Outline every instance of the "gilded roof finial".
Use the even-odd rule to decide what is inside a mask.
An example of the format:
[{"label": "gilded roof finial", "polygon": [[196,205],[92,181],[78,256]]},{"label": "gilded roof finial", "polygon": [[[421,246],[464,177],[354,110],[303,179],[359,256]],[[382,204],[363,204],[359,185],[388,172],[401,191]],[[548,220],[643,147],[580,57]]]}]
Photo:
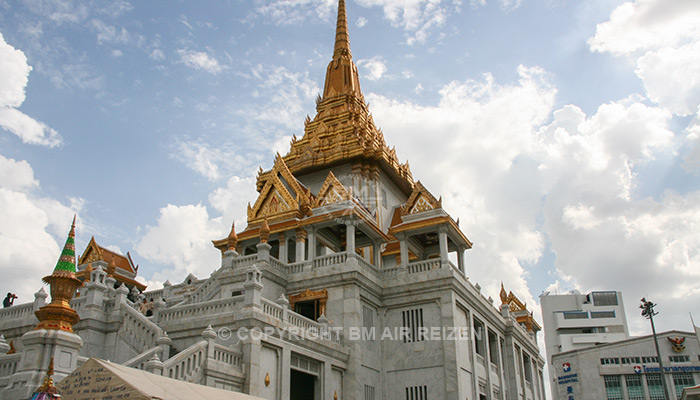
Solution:
[{"label": "gilded roof finial", "polygon": [[351,58],[347,20],[345,0],[339,0],[338,8],[337,23],[333,59],[346,55]]},{"label": "gilded roof finial", "polygon": [[270,235],[270,229],[267,220],[267,218],[265,218],[260,228],[260,239],[261,243],[267,243]]},{"label": "gilded roof finial", "polygon": [[107,276],[110,277],[114,277],[114,276],[116,272],[116,264],[113,256],[112,259],[110,263],[107,268]]},{"label": "gilded roof finial", "polygon": [[237,245],[238,238],[236,233],[235,230],[235,220],[232,224],[231,230],[228,236],[227,243],[228,250],[235,250]]}]

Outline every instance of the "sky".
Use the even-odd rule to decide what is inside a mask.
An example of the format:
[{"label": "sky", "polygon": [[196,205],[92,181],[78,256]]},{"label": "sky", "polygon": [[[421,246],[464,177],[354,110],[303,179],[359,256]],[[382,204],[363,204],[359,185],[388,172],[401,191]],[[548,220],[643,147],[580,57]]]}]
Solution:
[{"label": "sky", "polygon": [[[465,258],[468,277],[496,300],[502,282],[530,307],[540,321],[539,294],[620,289],[633,336],[651,333],[637,307],[642,296],[658,303],[657,330],[693,330],[688,313],[700,316],[700,4],[697,0],[347,0],[350,43],[364,93],[376,122],[402,162],[408,159],[414,176],[438,197],[474,245]],[[257,168],[270,169],[276,152],[286,155],[292,135],[302,136],[305,116],[313,114],[333,48],[336,0],[122,1],[0,0],[0,270],[4,278],[0,290],[19,294],[18,303],[29,302],[57,261],[74,213],[78,216],[76,247],[81,254],[93,234],[99,244],[132,256],[142,279],[154,289],[167,280],[180,283],[190,272],[203,279],[220,266],[220,254],[210,242],[226,236],[234,219],[239,230],[245,227],[246,205],[256,199],[254,185]]]}]

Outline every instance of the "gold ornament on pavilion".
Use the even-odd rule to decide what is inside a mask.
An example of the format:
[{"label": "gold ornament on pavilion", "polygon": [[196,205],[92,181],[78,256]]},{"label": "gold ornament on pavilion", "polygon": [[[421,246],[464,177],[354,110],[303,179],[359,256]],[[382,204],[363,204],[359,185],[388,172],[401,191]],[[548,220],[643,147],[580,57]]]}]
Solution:
[{"label": "gold ornament on pavilion", "polygon": [[235,231],[235,220],[232,224],[231,230],[228,236],[227,240],[227,249],[235,251],[237,245],[238,239],[237,235]]},{"label": "gold ornament on pavilion", "polygon": [[260,228],[260,234],[259,232],[260,242],[263,243],[267,243],[270,235],[270,228],[267,222],[267,219],[265,218]]}]

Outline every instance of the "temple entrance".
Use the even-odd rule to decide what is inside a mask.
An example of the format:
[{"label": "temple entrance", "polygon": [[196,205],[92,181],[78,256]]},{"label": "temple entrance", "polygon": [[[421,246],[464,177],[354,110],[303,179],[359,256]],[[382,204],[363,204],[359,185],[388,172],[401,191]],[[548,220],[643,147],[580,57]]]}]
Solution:
[{"label": "temple entrance", "polygon": [[315,397],[316,376],[292,369],[290,376],[290,400],[314,400]]}]

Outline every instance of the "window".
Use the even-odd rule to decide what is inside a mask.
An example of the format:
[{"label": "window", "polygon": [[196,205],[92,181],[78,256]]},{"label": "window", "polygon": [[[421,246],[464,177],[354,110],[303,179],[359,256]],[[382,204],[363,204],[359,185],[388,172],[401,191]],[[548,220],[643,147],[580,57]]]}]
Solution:
[{"label": "window", "polygon": [[523,356],[524,376],[526,381],[532,383],[532,368],[530,358],[525,352],[523,352]]},{"label": "window", "polygon": [[403,337],[403,342],[406,343],[421,341],[425,340],[423,329],[424,326],[423,321],[423,308],[417,308],[419,309],[406,310],[402,312],[403,321],[403,325],[406,334]]},{"label": "window", "polygon": [[421,386],[405,387],[406,400],[428,400],[427,393],[427,385]]},{"label": "window", "polygon": [[482,357],[486,356],[485,344],[485,340],[484,335],[485,337],[484,324],[479,320],[475,316],[473,320],[474,330],[474,338],[476,349],[477,354],[481,355]]},{"label": "window", "polygon": [[684,387],[690,387],[695,385],[692,373],[673,373],[673,380],[677,397],[680,400],[682,393]]},{"label": "window", "polygon": [[588,312],[584,311],[566,311],[564,312],[563,313],[564,319],[587,319],[588,317]]},{"label": "window", "polygon": [[642,358],[642,362],[645,363],[658,363],[658,358],[655,356],[645,356],[643,357]]},{"label": "window", "polygon": [[617,293],[614,291],[608,291],[604,292],[593,292],[592,295],[594,306],[617,306],[618,302]]},{"label": "window", "polygon": [[371,307],[367,306],[363,304],[362,308],[363,314],[362,322],[364,331],[362,336],[365,337],[364,333],[368,335],[367,337],[374,339],[375,338],[374,331],[375,327],[374,322],[375,310]]},{"label": "window", "polygon": [[364,384],[364,400],[375,400],[375,387],[368,385]]},{"label": "window", "polygon": [[649,400],[665,400],[663,385],[660,374],[647,374],[646,376],[647,386],[649,394]]},{"label": "window", "polygon": [[615,318],[615,312],[614,310],[612,311],[591,311],[591,318]]},{"label": "window", "polygon": [[607,400],[623,400],[623,396],[621,383],[621,379],[620,375],[604,375],[604,382],[606,390]]},{"label": "window", "polygon": [[620,363],[620,359],[618,358],[601,358],[600,361],[601,361],[601,365],[619,365]]},{"label": "window", "polygon": [[675,363],[688,362],[690,361],[690,357],[687,355],[670,355],[669,358],[670,362]]},{"label": "window", "polygon": [[625,380],[627,389],[628,399],[631,400],[644,400],[644,393],[641,379],[641,375],[625,375]]},{"label": "window", "polygon": [[496,334],[490,330],[488,330],[489,350],[489,354],[490,362],[496,365],[498,365],[498,342]]},{"label": "window", "polygon": [[640,362],[640,357],[622,357],[621,360],[622,364],[639,364]]}]

